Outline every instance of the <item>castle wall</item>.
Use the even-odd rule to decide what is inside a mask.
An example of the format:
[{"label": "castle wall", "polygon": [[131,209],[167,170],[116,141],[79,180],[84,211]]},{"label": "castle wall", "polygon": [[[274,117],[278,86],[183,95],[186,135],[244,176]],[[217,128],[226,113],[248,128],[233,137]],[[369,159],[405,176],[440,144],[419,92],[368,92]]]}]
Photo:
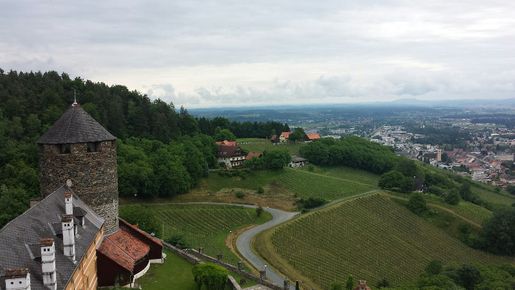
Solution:
[{"label": "castle wall", "polygon": [[43,196],[50,194],[65,183],[68,178],[73,182],[72,190],[99,215],[106,220],[104,225],[106,234],[114,232],[118,227],[118,189],[117,166],[116,145],[116,141],[105,141],[98,143],[98,152],[88,152],[86,143],[70,144],[70,153],[66,154],[60,154],[60,145],[56,145],[44,144],[39,146],[40,184],[41,192]]}]

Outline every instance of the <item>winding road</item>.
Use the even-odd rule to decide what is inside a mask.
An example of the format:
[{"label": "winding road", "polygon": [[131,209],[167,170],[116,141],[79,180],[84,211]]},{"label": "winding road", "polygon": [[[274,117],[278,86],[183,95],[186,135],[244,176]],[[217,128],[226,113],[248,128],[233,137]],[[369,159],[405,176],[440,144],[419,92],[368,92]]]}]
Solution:
[{"label": "winding road", "polygon": [[[272,220],[260,225],[254,227],[240,234],[236,241],[236,247],[239,253],[254,267],[259,270],[262,270],[267,264],[264,260],[253,252],[252,247],[252,239],[258,234],[266,230],[276,226],[291,219],[300,213],[296,212],[289,212],[267,207],[263,209],[272,215]],[[267,266],[266,276],[267,280],[279,286],[282,286],[285,278],[269,266]]]},{"label": "winding road", "polygon": [[[299,212],[290,212],[272,208],[264,207],[263,209],[272,215],[272,219],[265,223],[251,228],[241,233],[236,240],[236,247],[241,256],[243,256],[255,269],[262,270],[266,264],[267,266],[266,277],[268,281],[279,286],[283,286],[285,277],[277,272],[260,257],[253,252],[252,247],[252,240],[255,236],[264,231],[274,227],[289,220],[290,220],[299,214]],[[258,208],[254,205],[230,203],[204,202],[186,202],[182,203],[169,203],[172,204],[194,204],[217,205],[224,205],[237,206],[249,208]]]}]

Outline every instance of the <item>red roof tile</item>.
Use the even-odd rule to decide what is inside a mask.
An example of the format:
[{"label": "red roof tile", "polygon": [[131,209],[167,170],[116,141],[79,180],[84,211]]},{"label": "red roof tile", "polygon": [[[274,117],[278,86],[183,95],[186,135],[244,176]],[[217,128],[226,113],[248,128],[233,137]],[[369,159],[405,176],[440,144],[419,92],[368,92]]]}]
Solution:
[{"label": "red roof tile", "polygon": [[308,139],[311,140],[317,140],[321,138],[319,133],[309,133],[307,134],[306,134]]},{"label": "red roof tile", "polygon": [[282,132],[280,136],[286,138],[284,139],[288,139],[290,135],[292,132]]},{"label": "red roof tile", "polygon": [[143,258],[148,254],[150,247],[123,229],[119,229],[118,231],[105,238],[98,250],[101,253],[124,268],[132,272],[137,261]]},{"label": "red roof tile", "polygon": [[246,160],[252,160],[253,158],[257,158],[261,157],[262,153],[260,152],[249,152],[246,157]]}]

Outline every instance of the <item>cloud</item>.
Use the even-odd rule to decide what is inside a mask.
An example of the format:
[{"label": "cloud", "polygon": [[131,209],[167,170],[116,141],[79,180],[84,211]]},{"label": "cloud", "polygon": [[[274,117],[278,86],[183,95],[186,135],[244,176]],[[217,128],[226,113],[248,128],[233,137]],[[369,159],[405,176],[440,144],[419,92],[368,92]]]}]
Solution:
[{"label": "cloud", "polygon": [[56,70],[111,84],[122,84],[147,94],[153,98],[162,98],[180,105],[195,106],[223,106],[227,104],[304,103],[386,100],[406,97],[435,98],[453,98],[514,96],[513,74],[515,43],[515,1],[488,1],[471,0],[414,2],[401,0],[328,1],[274,0],[252,1],[225,0],[215,1],[103,1],[83,2],[21,0],[2,3],[0,14],[0,67],[6,70]]}]

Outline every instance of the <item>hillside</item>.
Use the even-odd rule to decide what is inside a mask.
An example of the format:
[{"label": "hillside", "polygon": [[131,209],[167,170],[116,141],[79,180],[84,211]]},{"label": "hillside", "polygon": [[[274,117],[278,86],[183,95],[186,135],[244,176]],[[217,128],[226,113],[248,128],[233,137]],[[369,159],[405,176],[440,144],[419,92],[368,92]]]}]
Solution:
[{"label": "hillside", "polygon": [[431,260],[440,260],[444,262],[474,263],[487,264],[510,262],[508,258],[498,257],[471,249],[458,240],[448,235],[443,231],[428,223],[397,203],[382,195],[375,194],[342,202],[330,207],[305,215],[259,236],[255,244],[256,249],[274,266],[283,269],[286,274],[297,279],[307,278],[309,285],[317,288],[326,287],[336,279],[343,283],[349,274],[369,281],[373,285],[382,278],[386,278],[394,285],[408,284],[414,281]]}]

